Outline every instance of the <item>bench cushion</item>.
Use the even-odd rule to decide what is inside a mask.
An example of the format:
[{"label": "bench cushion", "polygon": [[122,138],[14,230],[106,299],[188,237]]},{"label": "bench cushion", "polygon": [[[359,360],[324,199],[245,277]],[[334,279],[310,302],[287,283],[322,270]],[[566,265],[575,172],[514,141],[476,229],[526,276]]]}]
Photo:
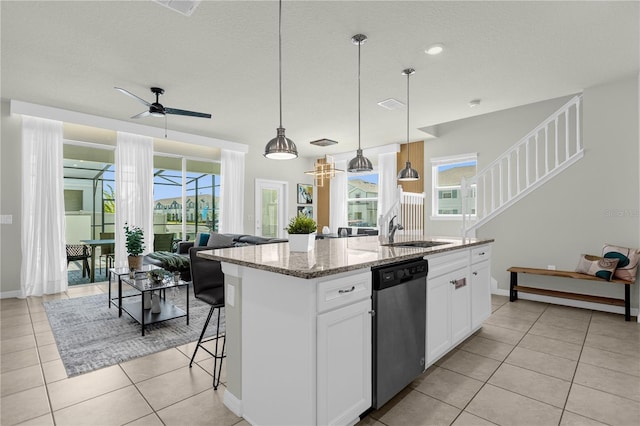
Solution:
[{"label": "bench cushion", "polygon": [[619,260],[617,267],[614,274],[614,277],[623,280],[635,282],[637,273],[639,257],[640,257],[639,251],[636,249],[627,248],[613,245],[605,244],[603,251],[603,257],[613,259],[615,258]]},{"label": "bench cushion", "polygon": [[598,277],[610,281],[613,277],[615,271],[618,264],[618,258],[607,258],[585,254],[582,254],[579,261],[576,271],[577,272]]}]

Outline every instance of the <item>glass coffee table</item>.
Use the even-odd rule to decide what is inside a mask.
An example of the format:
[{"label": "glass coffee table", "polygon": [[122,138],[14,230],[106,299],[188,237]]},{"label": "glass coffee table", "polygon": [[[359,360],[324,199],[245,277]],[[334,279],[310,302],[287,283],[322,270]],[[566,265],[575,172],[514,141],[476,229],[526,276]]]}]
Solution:
[{"label": "glass coffee table", "polygon": [[[147,278],[145,274],[138,273],[134,278],[130,278],[128,274],[120,276],[119,279],[140,293],[126,296],[122,296],[121,285],[119,283],[119,295],[118,300],[119,316],[124,312],[141,324],[142,332],[143,337],[145,334],[145,326],[177,318],[186,317],[186,323],[189,324],[189,286],[190,282],[181,280],[175,281],[171,278],[166,278],[160,282],[156,282]],[[165,299],[165,291],[168,289],[178,288],[181,287],[186,287],[186,311],[176,306]],[[144,295],[149,292],[158,292],[159,296],[160,312],[154,314],[151,309],[144,309]]]},{"label": "glass coffee table", "polygon": [[[130,274],[130,269],[127,267],[120,267],[118,268],[110,268],[108,272],[108,293],[109,297],[108,304],[110,309],[112,304],[120,308],[121,308],[122,281],[121,278]],[[144,264],[141,269],[135,271],[135,274],[143,275],[146,276],[146,273],[158,269],[162,269],[161,267],[156,265],[150,264]],[[112,299],[111,294],[111,283],[114,276],[118,278],[118,297]],[[117,300],[119,301],[119,305],[114,302]],[[119,316],[121,316],[121,312],[119,312]]]}]

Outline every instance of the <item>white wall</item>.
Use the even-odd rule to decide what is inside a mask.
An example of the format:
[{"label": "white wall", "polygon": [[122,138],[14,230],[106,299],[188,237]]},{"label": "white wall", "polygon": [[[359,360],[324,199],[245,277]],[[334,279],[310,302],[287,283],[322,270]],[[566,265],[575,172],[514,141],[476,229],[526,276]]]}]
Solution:
[{"label": "white wall", "polygon": [[[585,149],[584,158],[478,230],[477,237],[495,239],[492,261],[492,276],[498,280],[499,289],[508,289],[509,278],[506,269],[511,266],[519,266],[545,268],[549,265],[556,265],[557,269],[575,270],[580,253],[601,255],[603,243],[617,244],[627,247],[640,248],[639,194],[638,187],[639,176],[638,77],[634,75],[613,82],[585,89],[583,93],[583,142]],[[443,156],[477,150],[479,167],[488,163],[549,115],[567,99],[562,98],[451,123],[436,142],[427,144],[427,164],[431,156]],[[583,292],[618,298],[623,298],[623,286],[568,280],[526,276],[520,281],[567,291]],[[430,221],[429,234],[456,233],[460,223]],[[638,306],[638,285],[632,287],[632,306]]]}]

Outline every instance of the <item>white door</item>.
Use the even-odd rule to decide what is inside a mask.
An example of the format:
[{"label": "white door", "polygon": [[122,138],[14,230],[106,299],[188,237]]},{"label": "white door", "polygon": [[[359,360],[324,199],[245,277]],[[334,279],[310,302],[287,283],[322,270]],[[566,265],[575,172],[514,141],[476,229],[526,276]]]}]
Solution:
[{"label": "white door", "polygon": [[281,238],[285,237],[284,229],[286,225],[288,182],[256,179],[255,190],[255,235],[264,237]]}]

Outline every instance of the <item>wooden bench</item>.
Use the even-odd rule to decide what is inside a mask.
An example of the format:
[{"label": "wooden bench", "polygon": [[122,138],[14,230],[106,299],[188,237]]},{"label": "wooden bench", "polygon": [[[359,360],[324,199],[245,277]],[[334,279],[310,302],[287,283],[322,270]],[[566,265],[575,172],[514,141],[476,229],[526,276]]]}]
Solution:
[{"label": "wooden bench", "polygon": [[[507,270],[511,273],[510,284],[510,301],[512,302],[518,299],[518,291],[526,293],[538,294],[544,296],[559,297],[589,302],[605,304],[617,306],[624,306],[625,310],[625,320],[630,322],[630,286],[633,282],[613,278],[610,282],[594,276],[570,271],[551,270],[534,268],[516,267],[511,267]],[[625,289],[625,298],[621,299],[567,292],[556,290],[543,289],[518,285],[517,273],[568,278],[603,282],[607,283],[623,284]]]}]

